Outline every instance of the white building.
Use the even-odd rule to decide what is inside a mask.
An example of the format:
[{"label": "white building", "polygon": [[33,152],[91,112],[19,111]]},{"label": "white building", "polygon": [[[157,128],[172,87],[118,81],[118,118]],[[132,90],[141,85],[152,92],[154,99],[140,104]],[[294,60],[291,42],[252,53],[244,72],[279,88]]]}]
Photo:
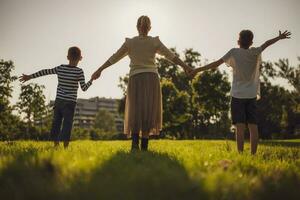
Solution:
[{"label": "white building", "polygon": [[75,127],[88,128],[92,128],[94,124],[95,117],[99,110],[106,110],[110,112],[115,118],[116,129],[119,133],[123,133],[123,117],[120,116],[118,110],[118,99],[105,98],[93,97],[95,98],[85,99],[80,99],[82,98],[77,99],[77,103],[74,116],[74,121],[73,126]]}]

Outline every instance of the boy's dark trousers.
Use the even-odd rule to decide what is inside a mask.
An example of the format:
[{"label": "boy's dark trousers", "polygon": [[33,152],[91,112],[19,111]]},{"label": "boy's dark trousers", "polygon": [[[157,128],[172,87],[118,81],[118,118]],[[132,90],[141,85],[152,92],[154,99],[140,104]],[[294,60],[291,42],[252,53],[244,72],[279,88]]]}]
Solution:
[{"label": "boy's dark trousers", "polygon": [[74,112],[75,112],[76,102],[65,100],[60,99],[56,99],[55,101],[54,108],[54,113],[53,117],[51,133],[51,137],[53,141],[69,141],[70,139],[73,122]]}]

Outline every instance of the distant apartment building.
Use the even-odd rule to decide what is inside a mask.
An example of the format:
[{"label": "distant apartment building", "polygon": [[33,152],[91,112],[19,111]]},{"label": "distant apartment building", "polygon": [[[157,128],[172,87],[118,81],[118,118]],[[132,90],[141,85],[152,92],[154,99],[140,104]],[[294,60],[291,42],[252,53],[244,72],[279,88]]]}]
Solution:
[{"label": "distant apartment building", "polygon": [[77,99],[77,103],[74,116],[74,121],[73,126],[75,127],[88,128],[92,128],[94,124],[95,116],[97,115],[98,111],[102,109],[108,111],[113,115],[115,119],[116,129],[119,133],[123,133],[123,117],[120,116],[118,112],[118,101],[117,99],[105,98],[93,97],[95,98],[85,99],[80,99],[82,98]]}]

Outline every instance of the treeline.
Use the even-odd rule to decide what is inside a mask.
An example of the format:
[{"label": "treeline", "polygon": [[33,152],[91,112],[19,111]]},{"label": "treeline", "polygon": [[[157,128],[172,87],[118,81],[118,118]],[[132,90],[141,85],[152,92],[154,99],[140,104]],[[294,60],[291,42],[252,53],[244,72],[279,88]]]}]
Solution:
[{"label": "treeline", "polygon": [[[164,112],[163,113],[163,129],[161,133],[161,137],[168,138],[185,139],[204,138],[233,138],[233,133],[230,117],[230,84],[228,74],[219,70],[207,71],[197,76],[192,80],[178,67],[162,58],[158,58],[157,63],[162,87]],[[268,62],[263,62],[261,68],[261,98],[258,102],[259,129],[261,138],[296,138],[300,128],[300,97],[299,93],[300,87],[300,59],[297,67],[292,67],[286,58],[274,63]],[[44,86],[32,83],[21,85],[21,89],[18,102],[13,106],[10,102],[13,90],[12,83],[17,80],[17,77],[12,75],[14,69],[14,65],[12,61],[8,61],[0,60],[0,140],[30,139],[43,140],[49,140],[53,109],[46,102],[43,92]],[[113,117],[109,112],[99,111],[93,128],[89,129],[74,128],[71,139],[121,139],[125,137],[120,134],[116,133]],[[190,66],[194,68],[205,64],[206,60],[202,58],[200,54],[192,49],[188,49],[183,52],[183,60]],[[123,91],[124,96],[120,101],[119,112],[124,114],[125,97],[128,80],[128,76],[120,77],[120,82],[119,86]],[[278,80],[282,80],[286,82],[287,87],[278,85]],[[178,55],[175,49],[172,50]]]}]

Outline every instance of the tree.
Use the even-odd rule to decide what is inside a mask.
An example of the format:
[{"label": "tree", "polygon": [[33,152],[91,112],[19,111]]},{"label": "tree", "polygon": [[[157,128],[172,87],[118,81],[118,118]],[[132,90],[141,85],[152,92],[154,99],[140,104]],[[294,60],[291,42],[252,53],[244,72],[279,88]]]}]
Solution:
[{"label": "tree", "polygon": [[186,125],[189,120],[190,122],[191,117],[188,111],[189,105],[189,95],[186,93],[188,92],[180,91],[177,89],[172,81],[165,78],[161,80],[163,108],[163,122],[164,132],[165,132],[169,135],[171,135],[182,138],[187,138],[189,133],[188,128],[184,125]]},{"label": "tree", "polygon": [[[193,93],[192,99],[193,105],[192,113],[193,117],[193,123],[198,137],[202,134],[214,134],[209,131],[209,126],[213,124],[221,127],[223,124],[223,128],[217,131],[225,132],[229,132],[230,124],[229,125],[228,115],[230,99],[229,93],[230,89],[230,85],[228,80],[228,76],[224,73],[222,73],[218,70],[213,71],[207,71],[201,74],[194,79],[192,83]],[[215,134],[219,133],[214,133]]]},{"label": "tree", "polygon": [[5,61],[1,59],[0,62],[0,74],[1,72],[0,81],[0,139],[3,140],[11,139],[15,138],[18,131],[18,127],[20,124],[21,126],[19,117],[16,116],[12,114],[13,108],[14,107],[10,105],[10,103],[9,99],[11,98],[13,89],[12,83],[17,79],[17,77],[12,75],[12,71],[15,69],[14,65],[12,61]]},{"label": "tree", "polygon": [[116,130],[115,119],[113,114],[106,110],[102,109],[100,109],[95,118],[95,121],[94,128],[97,128],[102,130],[106,132],[109,132],[114,133]]},{"label": "tree", "polygon": [[295,130],[296,130],[297,126],[300,126],[300,57],[298,57],[298,62],[299,62],[298,66],[294,67],[290,65],[288,59],[281,59],[277,62],[275,64],[279,69],[279,71],[278,76],[287,80],[288,82],[293,88],[287,95],[287,104],[285,112],[286,117],[285,115],[286,122],[285,126],[286,132],[289,138],[290,136],[288,135],[294,134]]},{"label": "tree", "polygon": [[12,90],[13,92],[12,86],[12,82],[16,80],[17,78],[18,77],[14,76],[11,74],[15,67],[12,61],[5,61],[1,59],[0,62],[0,74],[1,72],[0,81],[0,113],[4,112],[6,110],[10,110],[11,108],[9,105],[9,99],[12,95]]},{"label": "tree", "polygon": [[298,57],[298,59],[299,63],[297,67],[294,67],[290,66],[288,59],[281,59],[277,62],[275,64],[279,69],[278,76],[285,79],[289,82],[290,85],[294,87],[296,93],[299,94],[300,92],[300,57]]},{"label": "tree", "polygon": [[38,85],[39,84],[34,84],[30,83],[32,84],[22,85],[21,88],[21,92],[19,96],[19,101],[17,102],[17,106],[19,110],[20,113],[24,113],[27,124],[27,136],[29,133],[29,131],[32,126],[32,121],[36,124],[42,123],[41,122],[46,113],[45,97],[43,93],[44,86]]},{"label": "tree", "polygon": [[[274,63],[268,62],[263,62],[261,68],[262,81],[261,86],[261,94],[262,98],[258,102],[258,113],[259,131],[262,138],[271,138],[273,134],[279,137],[291,137],[300,121],[300,101],[299,88],[300,66],[296,67],[291,67],[287,59],[280,59],[279,61]],[[276,81],[279,78],[287,80],[291,87],[289,90],[286,88],[278,85],[274,85],[271,81],[272,80]]]},{"label": "tree", "polygon": [[129,74],[127,74],[123,77],[119,77],[119,82],[118,87],[120,87],[123,93],[123,97],[118,101],[118,110],[119,114],[123,115],[125,110],[126,93],[128,83],[129,79]]}]

